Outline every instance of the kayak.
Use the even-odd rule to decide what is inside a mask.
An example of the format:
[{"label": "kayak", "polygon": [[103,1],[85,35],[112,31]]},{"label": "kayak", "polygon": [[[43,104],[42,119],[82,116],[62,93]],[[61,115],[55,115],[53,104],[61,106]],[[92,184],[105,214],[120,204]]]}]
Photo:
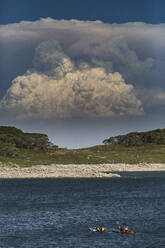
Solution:
[{"label": "kayak", "polygon": [[97,232],[107,232],[107,230],[103,229],[105,230],[100,230]]},{"label": "kayak", "polygon": [[132,231],[121,231],[118,229],[112,229],[112,232],[126,234],[134,234],[134,232]]},{"label": "kayak", "polygon": [[134,234],[134,232],[132,231],[119,231],[123,234]]}]

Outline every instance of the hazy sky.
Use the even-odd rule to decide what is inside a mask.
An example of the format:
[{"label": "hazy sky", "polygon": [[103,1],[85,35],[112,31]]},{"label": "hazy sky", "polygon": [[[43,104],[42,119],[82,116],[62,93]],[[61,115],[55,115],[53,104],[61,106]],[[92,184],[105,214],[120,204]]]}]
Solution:
[{"label": "hazy sky", "polygon": [[79,1],[70,0],[50,1],[38,0],[32,1],[18,0],[12,1],[0,0],[0,109],[0,125],[13,125],[29,132],[43,132],[48,134],[50,139],[58,145],[64,147],[81,147],[99,144],[106,138],[115,135],[132,131],[139,131],[165,127],[164,109],[165,103],[165,0],[159,0],[112,0]]}]

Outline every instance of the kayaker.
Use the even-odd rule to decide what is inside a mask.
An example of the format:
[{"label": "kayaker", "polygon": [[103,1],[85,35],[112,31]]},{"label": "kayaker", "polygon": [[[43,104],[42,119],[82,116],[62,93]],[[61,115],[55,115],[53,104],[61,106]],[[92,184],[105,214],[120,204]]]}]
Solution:
[{"label": "kayaker", "polygon": [[95,231],[99,231],[100,229],[100,228],[96,226],[92,229]]},{"label": "kayaker", "polygon": [[124,231],[124,227],[120,226],[118,226],[118,228],[122,233]]},{"label": "kayaker", "polygon": [[124,230],[126,232],[130,232],[130,230],[128,226],[126,226]]},{"label": "kayaker", "polygon": [[98,231],[100,231],[100,228],[96,226],[93,228],[93,230]]},{"label": "kayaker", "polygon": [[100,231],[100,228],[98,227],[95,228],[97,229],[95,230]]}]

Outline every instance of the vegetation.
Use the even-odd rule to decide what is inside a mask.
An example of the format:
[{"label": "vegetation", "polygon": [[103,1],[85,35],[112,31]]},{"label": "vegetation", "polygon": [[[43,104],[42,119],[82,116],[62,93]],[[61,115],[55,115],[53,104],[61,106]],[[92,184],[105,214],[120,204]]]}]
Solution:
[{"label": "vegetation", "polygon": [[139,146],[147,144],[165,145],[165,129],[157,129],[155,130],[154,130],[146,132],[134,132],[123,135],[112,137],[103,141],[104,144],[108,144],[109,145],[114,144],[118,144],[128,146]]},{"label": "vegetation", "polygon": [[149,133],[152,134],[150,139],[146,142],[141,142],[137,139],[140,142],[133,142],[132,134],[125,135],[117,137],[125,137],[127,141],[122,141],[123,143],[107,145],[103,145],[97,146],[81,149],[67,149],[59,148],[51,143],[48,139],[47,135],[39,134],[27,134],[16,128],[10,127],[0,127],[0,161],[4,164],[10,164],[8,163],[17,164],[23,166],[29,166],[39,164],[43,164],[48,165],[53,163],[60,164],[70,164],[72,163],[77,164],[120,163],[128,163],[132,164],[137,163],[165,163],[165,146],[163,139],[162,135],[165,131],[164,129],[159,131],[155,130],[150,132],[142,133],[138,133],[140,137],[146,137],[142,140],[147,140],[146,136],[149,137]]},{"label": "vegetation", "polygon": [[9,127],[1,126],[0,129],[0,156],[4,156],[15,157],[19,156],[20,150],[18,149],[23,149],[21,148],[32,150],[45,151],[53,149],[57,149],[58,147],[54,145],[49,141],[48,136],[44,134],[34,133],[25,133],[21,131],[21,130],[14,127]]}]

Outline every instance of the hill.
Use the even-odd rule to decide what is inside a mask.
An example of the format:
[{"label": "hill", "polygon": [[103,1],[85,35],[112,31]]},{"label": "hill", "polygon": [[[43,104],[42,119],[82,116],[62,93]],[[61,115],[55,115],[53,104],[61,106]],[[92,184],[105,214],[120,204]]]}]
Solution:
[{"label": "hill", "polygon": [[43,134],[35,133],[25,133],[19,129],[14,127],[12,127],[0,126],[0,155],[2,156],[6,156],[17,157],[19,153],[19,149],[36,150],[40,151],[44,151],[57,148],[57,146],[53,145],[49,140],[47,135]]},{"label": "hill", "polygon": [[104,144],[107,145],[117,144],[127,146],[140,146],[148,144],[163,145],[165,145],[165,129],[158,129],[154,130],[145,132],[135,132],[129,133],[125,135],[121,135],[113,137],[108,138],[103,141]]}]

